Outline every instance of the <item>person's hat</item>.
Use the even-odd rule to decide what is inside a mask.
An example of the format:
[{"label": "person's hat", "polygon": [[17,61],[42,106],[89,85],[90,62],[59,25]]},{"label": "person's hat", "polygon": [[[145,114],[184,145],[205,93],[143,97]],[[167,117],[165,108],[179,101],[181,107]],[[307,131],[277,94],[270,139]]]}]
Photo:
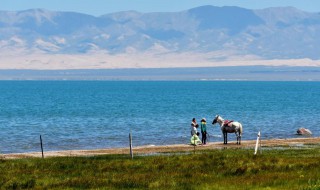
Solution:
[{"label": "person's hat", "polygon": [[206,122],[206,118],[202,118],[202,120]]}]

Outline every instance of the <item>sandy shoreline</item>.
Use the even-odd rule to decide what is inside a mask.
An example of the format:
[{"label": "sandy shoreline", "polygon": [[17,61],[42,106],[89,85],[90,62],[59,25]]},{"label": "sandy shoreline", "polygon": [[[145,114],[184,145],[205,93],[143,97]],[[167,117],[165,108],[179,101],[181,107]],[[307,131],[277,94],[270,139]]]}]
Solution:
[{"label": "sandy shoreline", "polygon": [[[125,53],[112,55],[105,51],[99,51],[83,54],[50,54],[37,52],[14,51],[10,50],[7,51],[3,50],[0,65],[0,69],[14,69],[57,70],[80,69],[114,69],[165,68],[208,67],[235,66],[255,66],[259,65],[268,66],[309,66],[320,67],[320,60],[313,60],[308,58],[300,59],[279,59],[265,60],[258,57],[244,56],[239,56],[218,51],[208,52],[210,53],[188,52],[178,53],[162,52],[162,53],[157,50],[138,53]],[[225,60],[215,60],[212,58],[221,57],[229,57]]]},{"label": "sandy shoreline", "polygon": [[[84,150],[76,150],[56,151],[52,151],[44,152],[44,157],[56,157],[79,156],[92,156],[110,154],[129,154],[129,147],[127,148],[110,148],[106,149]],[[302,147],[308,145],[320,145],[320,137],[313,137],[311,138],[301,138],[279,139],[275,139],[261,140],[262,147],[280,147],[284,146],[293,147]],[[148,154],[170,152],[179,152],[192,151],[194,150],[194,146],[187,144],[177,144],[173,145],[153,146],[145,146],[133,147],[133,154]],[[241,145],[236,145],[234,141],[229,141],[227,146],[220,142],[211,142],[204,146],[196,146],[196,150],[214,149],[231,148],[250,148],[254,149],[256,140],[243,140]],[[41,152],[32,152],[28,153],[0,154],[0,158],[5,159],[16,159],[23,158],[42,157]]]}]

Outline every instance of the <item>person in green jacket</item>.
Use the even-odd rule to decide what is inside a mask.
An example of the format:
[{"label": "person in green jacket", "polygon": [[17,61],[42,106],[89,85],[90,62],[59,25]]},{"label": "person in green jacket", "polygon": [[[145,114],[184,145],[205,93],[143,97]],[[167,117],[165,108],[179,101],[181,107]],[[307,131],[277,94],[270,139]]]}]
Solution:
[{"label": "person in green jacket", "polygon": [[200,140],[202,140],[202,144],[205,145],[207,140],[207,134],[206,119],[204,118],[202,118],[200,126],[201,126],[202,139]]}]

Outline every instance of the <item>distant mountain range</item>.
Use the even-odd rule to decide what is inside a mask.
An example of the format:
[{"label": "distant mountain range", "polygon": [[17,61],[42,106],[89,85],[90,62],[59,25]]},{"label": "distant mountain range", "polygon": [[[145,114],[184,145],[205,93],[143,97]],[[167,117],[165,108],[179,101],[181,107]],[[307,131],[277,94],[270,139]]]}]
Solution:
[{"label": "distant mountain range", "polygon": [[261,60],[284,59],[303,59],[320,60],[320,13],[305,12],[292,7],[270,8],[259,10],[251,10],[238,7],[226,7],[202,6],[180,12],[142,13],[131,11],[120,12],[103,15],[99,17],[73,12],[57,12],[40,9],[35,9],[15,12],[7,11],[0,11],[0,52],[13,56],[18,52],[23,55],[34,54],[38,53],[52,55],[80,55],[101,52],[111,55],[137,54],[147,52],[153,54],[181,54],[185,53],[210,54],[206,61],[216,61],[237,60],[240,56],[242,60],[248,59]]}]

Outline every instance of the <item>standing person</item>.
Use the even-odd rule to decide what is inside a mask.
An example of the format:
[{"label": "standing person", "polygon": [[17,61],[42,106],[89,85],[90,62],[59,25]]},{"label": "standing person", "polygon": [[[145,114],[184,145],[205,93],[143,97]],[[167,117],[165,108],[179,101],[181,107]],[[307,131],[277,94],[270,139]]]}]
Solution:
[{"label": "standing person", "polygon": [[193,118],[191,124],[191,136],[195,135],[197,132],[198,125],[195,118]]},{"label": "standing person", "polygon": [[207,138],[207,134],[206,119],[204,118],[202,118],[200,126],[201,126],[202,140],[202,144],[204,144],[205,146]]}]

